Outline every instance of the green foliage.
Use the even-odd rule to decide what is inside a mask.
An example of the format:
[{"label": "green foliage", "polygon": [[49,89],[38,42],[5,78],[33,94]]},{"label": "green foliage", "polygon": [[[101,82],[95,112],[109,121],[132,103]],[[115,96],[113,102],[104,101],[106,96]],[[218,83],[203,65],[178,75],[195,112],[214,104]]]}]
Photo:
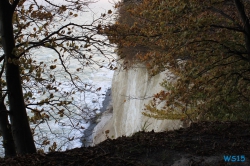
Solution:
[{"label": "green foliage", "polygon": [[148,122],[150,121],[146,120],[142,126],[141,129],[141,131],[145,132],[149,129],[147,128],[152,124]]}]

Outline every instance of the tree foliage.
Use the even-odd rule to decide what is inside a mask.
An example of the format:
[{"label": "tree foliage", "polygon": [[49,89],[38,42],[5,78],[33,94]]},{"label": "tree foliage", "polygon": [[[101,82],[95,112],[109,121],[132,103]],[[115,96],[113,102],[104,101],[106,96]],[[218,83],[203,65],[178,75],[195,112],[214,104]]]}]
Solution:
[{"label": "tree foliage", "polygon": [[[1,51],[3,54],[0,59],[1,65],[0,77],[1,89],[1,103],[7,106],[6,110],[1,110],[1,116],[4,115],[4,120],[10,115],[12,133],[18,132],[21,133],[25,130],[16,124],[17,119],[27,119],[31,125],[31,134],[37,136],[40,130],[40,125],[46,123],[49,131],[55,135],[59,135],[50,128],[49,121],[53,120],[56,124],[64,126],[69,126],[74,130],[84,131],[81,122],[90,118],[96,108],[89,108],[83,109],[81,103],[76,103],[73,96],[83,94],[88,91],[93,91],[97,93],[101,89],[98,87],[94,87],[86,80],[79,79],[84,73],[84,68],[90,67],[94,65],[100,67],[105,67],[110,69],[114,69],[112,62],[114,61],[107,50],[105,52],[105,47],[110,45],[107,39],[100,35],[100,30],[103,23],[110,16],[112,12],[99,18],[94,19],[90,22],[75,23],[74,19],[85,12],[89,4],[94,2],[89,0],[73,0],[56,2],[48,0],[41,1],[31,0],[3,0],[0,5],[1,9],[5,9],[9,12],[1,12]],[[40,152],[44,149],[48,149],[52,151],[60,149],[63,144],[58,147],[56,143],[50,141],[47,135],[42,134],[42,136],[36,137],[35,142]],[[34,150],[29,151],[25,142],[17,142],[16,136],[17,134],[13,134],[17,153],[25,153],[34,152]],[[20,98],[10,99],[13,93],[9,85],[12,82],[18,83],[19,78],[22,92],[18,94]],[[6,24],[2,24],[6,20],[10,22],[9,31],[13,35],[8,38],[13,39],[12,44],[6,38]],[[95,54],[103,55],[108,62],[108,66],[104,66],[103,62],[96,59]],[[40,54],[44,51],[48,51],[58,56],[48,61],[49,55]],[[8,66],[14,67],[16,69],[16,77],[7,72]],[[10,100],[21,103],[24,108],[14,108],[14,104]],[[62,123],[60,118],[65,116],[69,118],[69,124]],[[73,71],[68,67],[71,65],[77,65],[80,67]],[[66,140],[70,141],[74,140],[74,137],[68,136]],[[20,112],[23,112],[23,118],[18,117]],[[18,144],[22,144],[23,148],[19,148]],[[4,129],[0,126],[3,136]],[[22,134],[25,141],[25,136],[30,134]],[[7,78],[12,78],[9,84]],[[6,49],[8,44],[12,46]],[[44,60],[37,60],[37,57]],[[26,109],[28,113],[28,119],[26,113]],[[15,71],[10,68],[9,71]],[[3,140],[5,142],[11,140]],[[85,102],[83,98],[82,102]]]},{"label": "tree foliage", "polygon": [[[209,1],[195,0],[144,0],[140,3],[133,1],[129,3],[121,4],[119,6],[121,10],[126,12],[122,18],[119,18],[117,23],[113,26],[107,27],[106,32],[110,37],[111,41],[118,44],[118,46],[121,50],[126,47],[130,47],[135,48],[139,46],[147,49],[146,53],[138,51],[134,58],[145,64],[153,76],[162,71],[169,70],[176,76],[175,81],[171,83],[167,79],[162,82],[162,86],[167,89],[156,94],[150,104],[146,106],[145,115],[161,119],[167,118],[174,119],[185,118],[198,119],[214,119],[231,120],[240,119],[249,120],[249,106],[250,56],[250,1],[238,0],[213,0]],[[122,21],[123,17],[131,18],[132,23]],[[129,56],[125,54],[123,57]]]}]

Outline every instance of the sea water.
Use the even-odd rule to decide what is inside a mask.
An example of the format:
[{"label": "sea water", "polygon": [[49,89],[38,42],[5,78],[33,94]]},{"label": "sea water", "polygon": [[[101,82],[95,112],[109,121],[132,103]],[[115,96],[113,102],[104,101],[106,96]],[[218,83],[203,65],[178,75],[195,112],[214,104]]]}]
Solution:
[{"label": "sea water", "polygon": [[[65,116],[63,117],[58,117],[56,111],[51,110],[46,112],[55,117],[37,124],[31,124],[31,128],[35,128],[34,134],[34,138],[37,149],[42,149],[46,152],[48,152],[50,147],[56,142],[56,150],[62,151],[82,146],[81,137],[82,139],[84,131],[90,124],[90,119],[99,114],[99,111],[102,106],[102,102],[105,98],[105,94],[110,87],[113,75],[113,71],[107,68],[112,63],[115,65],[111,60],[115,58],[114,47],[101,47],[107,57],[102,56],[97,50],[92,51],[93,58],[99,65],[93,64],[89,66],[82,66],[81,61],[73,58],[68,59],[66,65],[69,72],[74,73],[79,66],[84,69],[77,75],[80,81],[75,82],[78,87],[74,87],[68,75],[63,71],[63,67],[61,66],[59,61],[54,62],[55,59],[58,59],[57,54],[52,50],[44,48],[35,49],[31,51],[32,58],[35,59],[37,64],[43,62],[48,66],[52,64],[58,66],[52,73],[62,84],[58,87],[59,91],[54,93],[56,99],[59,99],[63,92],[68,92],[75,91],[75,95],[69,96],[74,98],[72,101],[73,105],[66,107]],[[61,23],[61,25],[65,24],[68,22],[80,24],[84,23],[88,24],[101,15],[101,13],[107,13],[108,10],[113,9],[115,0],[99,0],[99,1],[90,5],[89,6],[84,13],[80,13],[78,17]],[[35,97],[33,103],[37,103],[36,99],[40,100],[47,97],[48,93],[43,95],[36,93],[32,96]],[[0,154],[3,157],[4,151],[1,143]],[[49,141],[48,145],[42,145],[45,140]],[[50,108],[48,106],[44,105],[42,106],[45,110]],[[28,111],[28,117],[33,115]],[[100,64],[104,66],[103,69],[99,67]],[[31,106],[29,107],[35,108],[39,106]],[[104,39],[101,35],[99,39]],[[32,82],[28,83],[32,86]],[[54,82],[55,86],[58,82]],[[81,87],[83,91],[79,90]]]}]

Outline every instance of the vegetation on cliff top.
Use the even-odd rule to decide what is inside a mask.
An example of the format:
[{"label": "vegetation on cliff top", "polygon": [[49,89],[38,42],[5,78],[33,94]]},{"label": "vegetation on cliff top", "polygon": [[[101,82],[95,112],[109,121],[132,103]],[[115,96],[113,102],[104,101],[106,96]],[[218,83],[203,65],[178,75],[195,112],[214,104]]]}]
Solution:
[{"label": "vegetation on cliff top", "polygon": [[[177,77],[173,84],[163,80],[162,86],[167,90],[155,94],[154,99],[146,107],[145,115],[161,119],[168,118],[172,119],[181,118],[194,120],[198,119],[213,120],[249,120],[250,110],[249,98],[250,64],[250,2],[242,0],[212,0],[208,1],[198,0],[150,0],[134,1],[126,1],[126,6],[119,4],[120,10],[120,18],[117,23],[106,28],[105,32],[109,37],[110,41],[118,44],[118,52],[122,58],[131,59],[144,63],[152,75],[169,69]],[[76,0],[68,1],[72,5],[55,4],[46,0],[47,7],[39,4],[35,1],[21,0],[0,0],[1,43],[0,48],[4,53],[0,58],[1,67],[0,76],[0,101],[1,112],[0,127],[4,140],[6,156],[15,156],[17,152],[23,154],[36,152],[33,137],[35,128],[30,130],[29,121],[39,125],[49,119],[50,111],[56,110],[58,117],[54,118],[56,123],[60,116],[65,116],[65,110],[71,111],[66,107],[72,103],[71,95],[76,92],[62,92],[62,98],[57,98],[53,95],[61,84],[51,72],[43,73],[56,69],[58,60],[76,90],[82,91],[75,83],[82,83],[77,76],[70,73],[65,65],[69,58],[77,59],[78,62],[86,66],[90,65],[93,61],[90,46],[103,53],[100,47],[110,44],[106,40],[102,41],[96,39],[95,36],[103,33],[102,25],[97,25],[98,19],[88,25],[82,25],[67,23],[57,28],[55,23],[60,20],[77,17],[76,11],[81,11],[88,1],[80,1]],[[139,133],[130,138],[121,138],[110,142],[110,140],[94,148],[72,150],[73,154],[67,152],[63,153],[38,154],[15,158],[0,159],[0,165],[25,165],[50,164],[65,165],[98,164],[103,164],[104,159],[107,163],[134,164],[146,164],[140,161],[141,154],[148,156],[161,148],[166,151],[171,147],[194,151],[205,148],[204,153],[211,152],[231,153],[236,152],[247,153],[248,148],[249,124],[237,122],[239,123],[225,123],[221,129],[218,123],[210,130],[217,129],[210,134],[206,126],[198,127],[196,132],[192,133],[192,128],[183,132],[183,136],[178,137],[178,130],[171,136],[171,132],[164,135],[152,133]],[[54,65],[48,66],[42,62],[38,63],[34,60],[34,56],[30,51],[35,48],[41,47],[53,50],[59,57],[53,61]],[[47,137],[41,141],[41,147],[50,146],[51,151],[57,149],[56,144],[51,144]],[[44,100],[34,103],[35,98],[34,92],[44,95],[48,94]],[[31,106],[49,105],[47,109],[39,109]],[[27,108],[34,114],[29,119],[26,113]],[[53,160],[47,160],[45,156],[52,156]],[[172,142],[163,142],[170,138]],[[75,123],[74,127],[82,128]],[[104,14],[100,21],[106,18]],[[231,138],[225,141],[220,141],[226,138]],[[167,163],[167,158],[161,160]],[[109,69],[114,69],[111,64]],[[124,146],[124,141],[129,144]],[[45,73],[49,77],[43,77]],[[186,139],[190,142],[182,142]],[[25,94],[21,93],[24,88]],[[85,42],[83,46],[80,42]],[[77,72],[83,70],[79,68]],[[85,84],[85,88],[90,85]],[[75,139],[69,137],[68,140]],[[106,145],[106,149],[101,146]],[[65,57],[66,52],[69,56]]]},{"label": "vegetation on cliff top", "polygon": [[[250,81],[250,7],[250,2],[243,0],[213,0],[209,1],[199,0],[144,0],[139,2],[134,0],[119,4],[121,16],[115,25],[112,25],[105,30],[109,36],[110,40],[118,45],[118,52],[125,60],[132,59],[144,63],[153,75],[166,70],[170,70],[176,77],[174,82],[163,80],[162,85],[166,90],[155,94],[151,103],[147,105],[144,114],[148,116],[160,119],[174,119],[187,118],[193,120],[201,119],[210,120],[249,120],[250,111],[250,89],[249,85]],[[130,52],[135,52],[135,54],[130,54]]]}]

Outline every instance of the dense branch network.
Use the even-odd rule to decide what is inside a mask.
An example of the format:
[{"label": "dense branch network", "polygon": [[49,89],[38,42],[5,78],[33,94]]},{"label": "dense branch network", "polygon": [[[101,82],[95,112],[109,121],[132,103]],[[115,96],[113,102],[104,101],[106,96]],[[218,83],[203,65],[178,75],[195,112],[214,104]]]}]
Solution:
[{"label": "dense branch network", "polygon": [[[156,94],[152,102],[147,105],[145,115],[161,119],[167,118],[174,119],[188,118],[233,119],[247,119],[249,112],[244,111],[249,107],[249,95],[250,65],[249,52],[250,54],[249,31],[250,5],[249,1],[234,0],[214,1],[195,1],[173,0],[163,1],[157,0],[153,2],[149,0],[144,0],[139,3],[132,1],[118,4],[120,16],[116,24],[106,28],[106,32],[112,42],[118,44],[118,53],[124,60],[124,66],[134,61],[144,63],[153,76],[164,70],[169,70],[176,75],[177,79],[171,83],[165,80],[162,85],[166,90]],[[165,103],[163,107],[160,107],[161,103]]]}]

